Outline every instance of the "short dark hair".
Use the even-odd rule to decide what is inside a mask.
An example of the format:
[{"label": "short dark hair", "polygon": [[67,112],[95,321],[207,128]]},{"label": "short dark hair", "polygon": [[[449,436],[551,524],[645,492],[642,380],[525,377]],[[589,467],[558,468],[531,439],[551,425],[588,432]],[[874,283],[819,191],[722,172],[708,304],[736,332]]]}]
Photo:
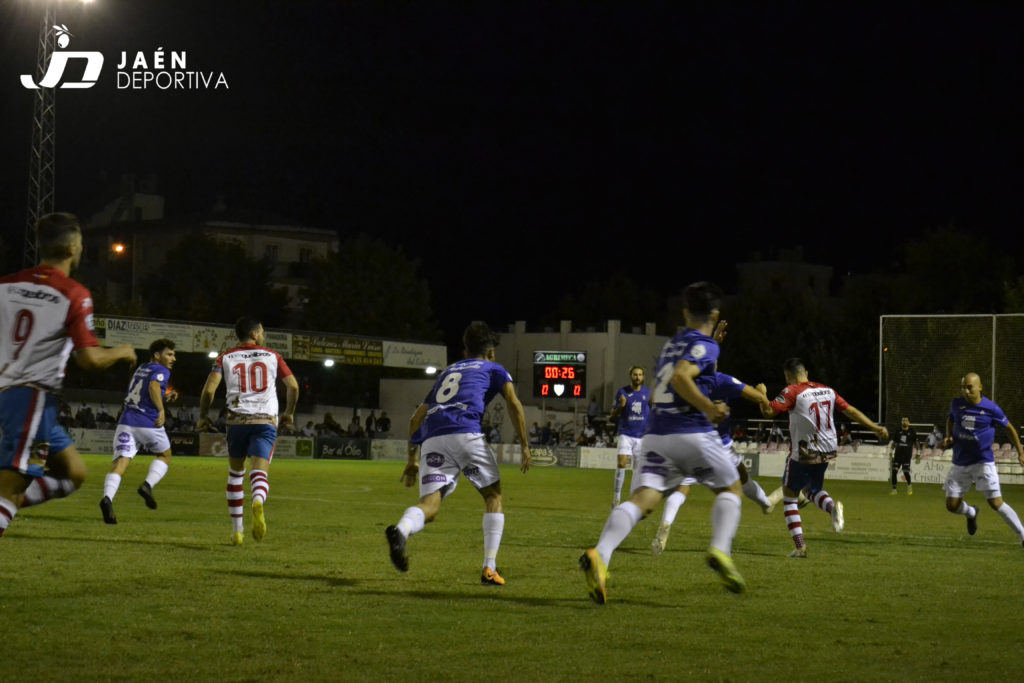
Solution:
[{"label": "short dark hair", "polygon": [[629,368],[629,374],[631,375],[634,370],[637,369],[642,370],[640,371],[645,372],[644,366],[640,365],[634,365]]},{"label": "short dark hair", "polygon": [[691,315],[696,318],[704,320],[708,319],[714,310],[720,310],[723,293],[717,285],[704,281],[691,283],[683,292],[684,305]]},{"label": "short dark hair", "polygon": [[238,339],[243,342],[248,341],[252,333],[262,324],[260,320],[254,317],[246,316],[242,316],[235,322],[235,332]]},{"label": "short dark hair", "polygon": [[784,373],[795,376],[801,372],[806,372],[806,367],[801,358],[794,357],[785,361],[783,368],[784,369]]},{"label": "short dark hair", "polygon": [[473,357],[485,355],[488,349],[495,347],[499,344],[500,336],[493,332],[485,322],[479,321],[473,321],[465,330],[463,336],[463,344],[468,355]]},{"label": "short dark hair", "polygon": [[154,341],[149,347],[150,354],[153,355],[160,353],[166,349],[175,350],[175,343],[167,338],[162,338]]},{"label": "short dark hair", "polygon": [[70,213],[57,212],[44,215],[37,222],[35,228],[39,255],[45,259],[65,259],[72,256],[71,246],[75,235],[81,235],[81,228],[78,218]]}]

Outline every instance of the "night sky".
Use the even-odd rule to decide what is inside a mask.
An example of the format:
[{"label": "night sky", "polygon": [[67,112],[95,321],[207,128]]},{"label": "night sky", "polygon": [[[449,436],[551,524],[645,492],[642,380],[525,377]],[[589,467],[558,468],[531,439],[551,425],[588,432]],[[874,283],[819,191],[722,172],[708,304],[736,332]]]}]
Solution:
[{"label": "night sky", "polygon": [[[420,260],[447,336],[475,317],[499,324],[533,319],[574,284],[623,269],[667,296],[697,278],[733,283],[736,262],[802,245],[806,260],[834,265],[838,272],[865,272],[893,261],[903,241],[950,222],[1018,250],[1021,183],[1023,10],[1008,3],[877,3],[670,3],[528,4],[516,6],[326,2],[216,2],[99,0],[85,9],[66,1],[58,18],[75,34],[69,49],[103,51],[106,60],[99,84],[88,90],[58,90],[57,207],[87,216],[111,196],[103,186],[124,172],[159,175],[170,216],[210,208],[220,195],[232,207],[261,209],[346,235],[371,232]],[[40,11],[27,0],[7,0],[0,9],[0,98],[4,241],[16,247],[23,230],[32,98],[17,77],[33,70]],[[161,49],[187,52],[188,69],[225,74],[230,90],[118,90],[114,74],[121,54]]]}]

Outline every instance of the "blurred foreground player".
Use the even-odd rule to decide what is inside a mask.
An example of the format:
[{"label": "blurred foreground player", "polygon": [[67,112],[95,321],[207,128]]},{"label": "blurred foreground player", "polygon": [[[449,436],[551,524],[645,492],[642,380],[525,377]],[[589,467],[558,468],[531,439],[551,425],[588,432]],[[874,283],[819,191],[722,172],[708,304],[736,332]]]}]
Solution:
[{"label": "blurred foreground player", "polygon": [[41,261],[38,266],[0,278],[0,471],[0,537],[19,509],[71,494],[81,486],[87,473],[84,462],[65,430],[58,423],[59,402],[57,396],[62,387],[67,361],[74,350],[76,363],[85,370],[100,370],[122,360],[135,363],[135,351],[127,344],[109,349],[101,348],[93,331],[93,308],[89,290],[68,276],[80,261],[82,250],[81,228],[75,215],[55,212],[42,217],[36,225],[36,238]]},{"label": "blurred foreground player", "polygon": [[611,511],[596,546],[586,550],[579,560],[591,599],[600,605],[606,602],[607,566],[615,549],[622,543],[639,521],[648,515],[662,498],[681,484],[688,475],[716,493],[711,512],[712,537],[706,558],[708,566],[718,572],[727,589],[737,593],[745,590],[745,581],[736,569],[731,558],[732,543],[741,517],[739,475],[713,425],[726,418],[729,411],[724,403],[712,401],[709,396],[714,388],[719,345],[711,335],[717,324],[722,293],[716,285],[698,281],[684,290],[684,317],[687,327],[664,345],[657,362],[652,401],[653,407],[634,472],[636,480],[631,498]]},{"label": "blurred foreground player", "polygon": [[460,474],[464,475],[483,497],[485,512],[483,516],[484,557],[480,580],[484,585],[504,585],[505,581],[496,567],[496,557],[503,534],[504,520],[499,467],[482,431],[481,420],[487,405],[499,393],[504,397],[512,424],[519,439],[522,455],[521,470],[524,474],[530,469],[531,457],[524,411],[508,372],[493,359],[498,338],[485,323],[477,321],[468,326],[463,335],[466,358],[445,368],[411,418],[408,462],[400,478],[407,488],[419,481],[419,503],[406,509],[399,521],[386,529],[390,558],[395,567],[402,572],[408,571],[407,541],[437,517],[442,501],[455,490]]}]

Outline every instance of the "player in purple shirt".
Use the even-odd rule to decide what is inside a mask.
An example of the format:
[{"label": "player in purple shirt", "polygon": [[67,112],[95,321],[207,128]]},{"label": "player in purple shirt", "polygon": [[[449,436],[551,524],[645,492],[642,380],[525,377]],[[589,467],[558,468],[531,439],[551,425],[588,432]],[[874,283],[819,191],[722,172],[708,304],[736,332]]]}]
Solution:
[{"label": "player in purple shirt", "polygon": [[730,556],[733,538],[740,520],[740,490],[738,474],[713,425],[728,417],[728,408],[724,403],[712,401],[709,397],[714,387],[719,346],[711,335],[718,321],[722,292],[717,286],[702,281],[688,286],[684,292],[684,317],[687,328],[666,343],[658,360],[652,398],[653,408],[642,443],[641,454],[635,469],[637,479],[631,499],[616,507],[609,516],[596,547],[586,550],[578,562],[585,575],[589,596],[599,604],[605,604],[607,567],[612,554],[639,521],[649,514],[667,492],[676,489],[687,475],[716,492],[712,509],[712,539],[705,561],[718,573],[729,591],[742,592],[746,584],[736,569]]},{"label": "player in purple shirt", "polygon": [[171,455],[171,446],[165,430],[165,404],[175,401],[178,396],[176,391],[168,390],[169,377],[176,360],[174,341],[159,338],[150,345],[151,361],[140,365],[134,373],[124,400],[123,407],[113,440],[113,466],[104,479],[103,497],[99,504],[106,524],[117,524],[112,502],[118,490],[123,476],[135,455],[141,450],[158,455],[150,465],[147,476],[137,491],[151,510],[158,506],[151,491],[167,472]]},{"label": "player in purple shirt", "polygon": [[409,431],[410,441],[408,461],[400,480],[409,488],[419,479],[420,503],[406,509],[398,523],[386,528],[390,558],[395,567],[402,572],[408,571],[407,540],[436,518],[443,500],[455,490],[460,474],[465,476],[483,497],[485,508],[483,517],[484,557],[480,583],[487,585],[504,585],[505,581],[496,567],[496,557],[503,532],[504,520],[499,467],[482,431],[481,421],[488,403],[499,393],[504,397],[512,424],[519,439],[522,457],[521,470],[524,474],[529,470],[531,457],[523,407],[517,396],[509,373],[493,360],[498,338],[484,322],[474,322],[465,331],[463,337],[466,359],[453,364],[444,370],[411,418]]},{"label": "player in purple shirt", "polygon": [[[727,417],[716,426],[716,430],[739,475],[743,494],[760,506],[764,514],[770,514],[782,497],[781,487],[771,495],[766,494],[758,482],[752,479],[743,462],[743,457],[734,449],[731,431],[731,420]],[[760,405],[768,403],[768,399],[763,393],[734,377],[717,371],[715,387],[710,396],[713,401],[722,401],[730,407],[741,398]],[[666,497],[661,521],[651,545],[653,554],[657,556],[664,551],[670,530],[679,509],[685,501],[689,491],[690,485],[683,485]],[[716,330],[715,339],[720,342],[724,334],[720,337]],[[719,325],[724,328],[724,320]]]},{"label": "player in purple shirt", "polygon": [[999,406],[989,399],[982,396],[982,384],[977,373],[968,373],[962,378],[961,389],[962,397],[953,399],[946,423],[946,432],[943,447],[953,446],[953,463],[944,486],[946,493],[945,503],[947,511],[967,516],[967,534],[974,535],[977,529],[978,508],[967,504],[963,498],[973,484],[978,492],[985,496],[991,508],[996,511],[1024,543],[1024,527],[1014,509],[1003,500],[992,448],[996,425],[1003,427],[1010,436],[1017,453],[1020,464],[1024,466],[1024,449],[1016,431]]},{"label": "player in purple shirt", "polygon": [[613,482],[613,508],[621,503],[621,493],[624,482],[626,468],[631,458],[635,461],[639,455],[641,440],[645,430],[650,411],[650,389],[644,385],[645,370],[642,366],[637,365],[630,367],[630,385],[619,388],[615,397],[615,404],[609,415],[610,420],[617,420],[618,436],[618,461]]}]

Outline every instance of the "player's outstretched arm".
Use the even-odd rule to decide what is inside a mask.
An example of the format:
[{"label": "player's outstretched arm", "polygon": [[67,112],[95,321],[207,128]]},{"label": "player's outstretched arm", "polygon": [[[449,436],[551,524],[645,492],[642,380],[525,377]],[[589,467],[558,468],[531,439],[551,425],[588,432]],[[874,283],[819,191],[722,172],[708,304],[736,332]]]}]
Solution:
[{"label": "player's outstretched arm", "polygon": [[747,401],[757,404],[763,413],[766,407],[770,409],[770,402],[766,395],[766,392],[759,389],[765,385],[760,384],[755,387],[745,384],[740,395]]},{"label": "player's outstretched arm", "polygon": [[85,347],[78,349],[75,355],[76,362],[81,369],[89,371],[102,370],[120,361],[127,361],[133,365],[138,361],[134,350],[128,343],[119,346],[110,348],[96,347]]},{"label": "player's outstretched arm", "polygon": [[713,424],[718,424],[728,416],[729,412],[728,406],[721,402],[714,402],[700,391],[694,380],[700,373],[700,367],[686,360],[680,360],[676,365],[670,380],[670,384],[673,390],[690,405],[704,413]]},{"label": "player's outstretched arm", "polygon": [[758,402],[760,411],[763,417],[768,418],[774,417],[777,413],[771,405],[770,401],[767,397],[767,389],[765,383],[760,383],[755,386],[755,390],[763,395],[765,399],[765,403]]},{"label": "player's outstretched arm", "polygon": [[506,402],[510,419],[519,439],[521,455],[521,471],[525,474],[530,468],[532,458],[529,445],[529,436],[525,421],[525,411],[519,399],[511,382],[507,382],[502,389],[503,396]]},{"label": "player's outstretched arm", "polygon": [[853,406],[849,405],[843,413],[843,414],[871,430],[876,436],[880,442],[888,443],[889,437],[888,430],[883,426],[877,424]]}]

